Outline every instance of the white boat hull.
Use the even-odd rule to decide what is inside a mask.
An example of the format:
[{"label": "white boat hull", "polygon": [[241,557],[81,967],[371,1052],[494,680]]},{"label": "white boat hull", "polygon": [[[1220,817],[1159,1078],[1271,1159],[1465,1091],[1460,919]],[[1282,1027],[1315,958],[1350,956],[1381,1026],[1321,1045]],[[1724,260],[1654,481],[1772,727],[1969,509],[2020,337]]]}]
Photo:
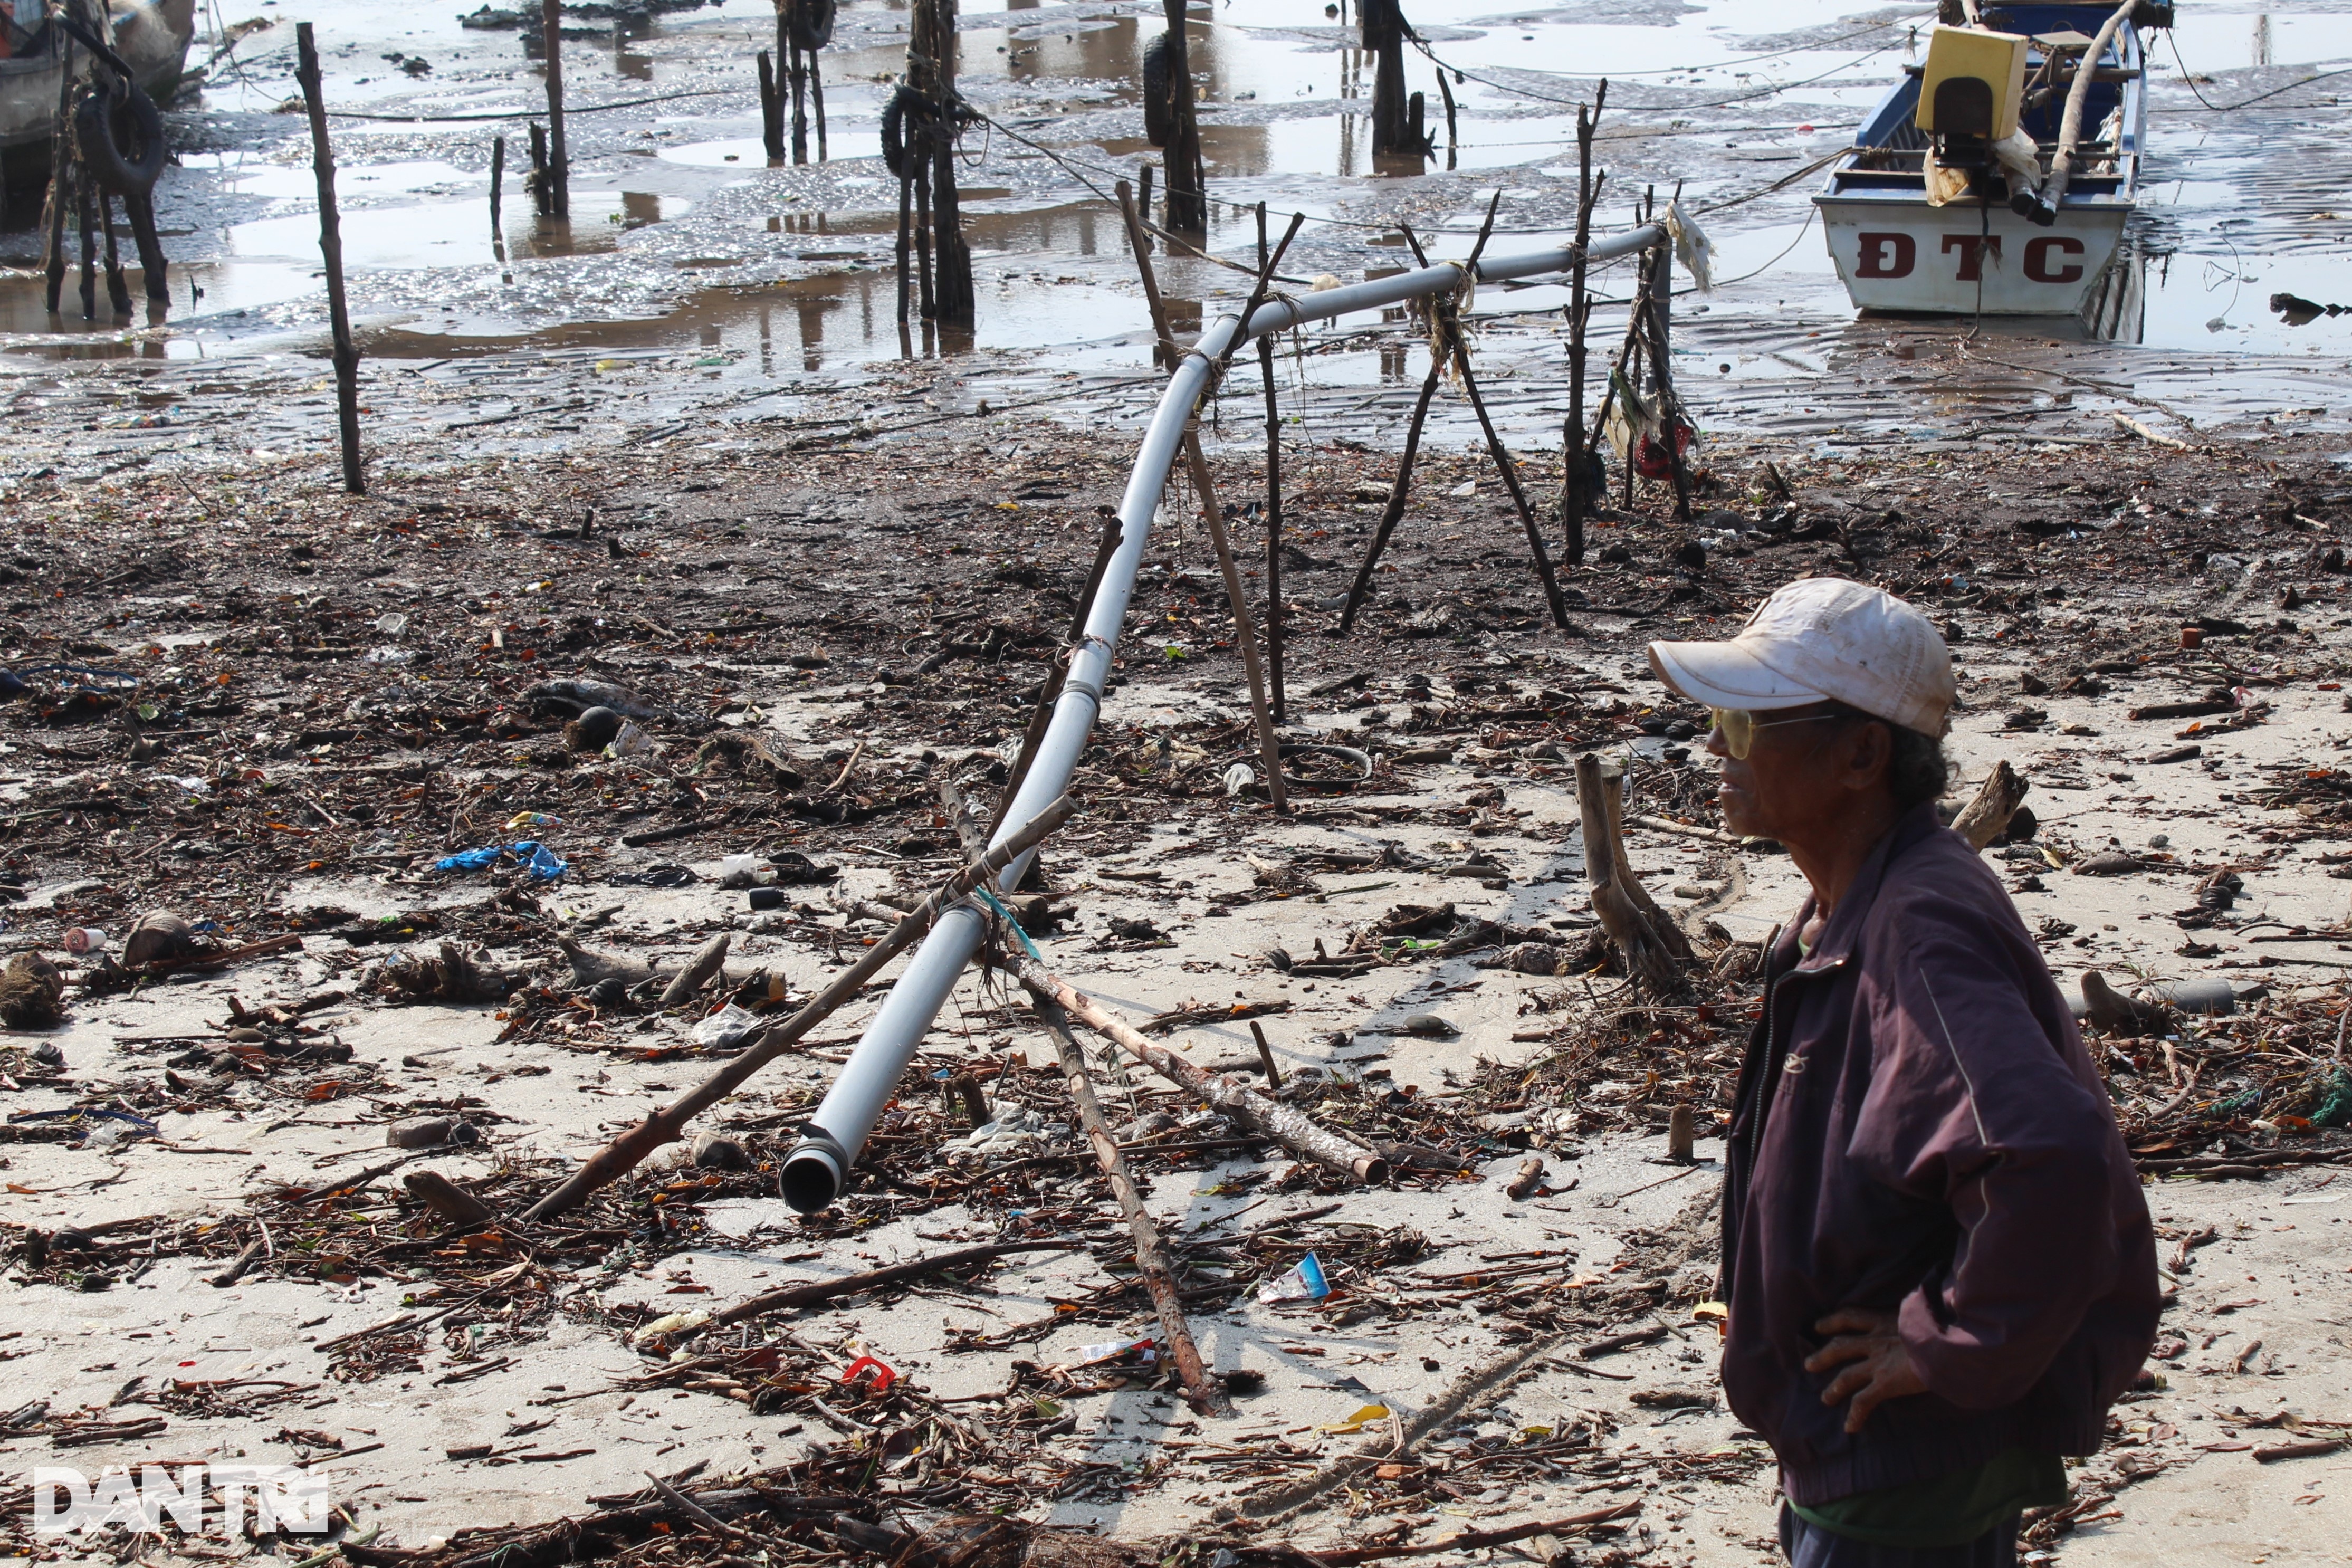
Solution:
[{"label": "white boat hull", "polygon": [[1832,260],[1854,306],[1867,310],[2013,316],[2068,316],[2080,314],[2116,255],[2130,208],[2120,204],[2092,208],[2066,206],[2053,227],[2037,226],[2006,208],[1967,200],[1940,206],[1879,196],[1843,198],[1817,195]]}]

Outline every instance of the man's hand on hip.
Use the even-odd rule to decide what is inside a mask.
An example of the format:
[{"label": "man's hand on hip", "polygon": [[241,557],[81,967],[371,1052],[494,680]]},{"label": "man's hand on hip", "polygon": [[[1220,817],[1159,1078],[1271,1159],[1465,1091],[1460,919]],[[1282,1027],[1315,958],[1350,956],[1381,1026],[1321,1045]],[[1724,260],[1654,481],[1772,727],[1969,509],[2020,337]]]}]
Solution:
[{"label": "man's hand on hip", "polygon": [[1822,1392],[1822,1403],[1832,1405],[1850,1401],[1845,1426],[1847,1433],[1860,1432],[1880,1403],[1926,1391],[1926,1384],[1912,1361],[1894,1312],[1846,1308],[1821,1319],[1815,1326],[1818,1332],[1835,1336],[1803,1363],[1807,1371],[1822,1372],[1851,1363]]}]

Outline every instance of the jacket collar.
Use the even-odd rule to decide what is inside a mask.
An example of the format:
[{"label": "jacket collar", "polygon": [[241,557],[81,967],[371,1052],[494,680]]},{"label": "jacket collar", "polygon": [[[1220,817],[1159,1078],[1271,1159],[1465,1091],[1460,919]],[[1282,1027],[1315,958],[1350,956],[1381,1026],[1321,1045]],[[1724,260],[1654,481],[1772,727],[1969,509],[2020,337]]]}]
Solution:
[{"label": "jacket collar", "polygon": [[[1853,954],[1891,864],[1901,853],[1942,826],[1933,801],[1919,804],[1901,817],[1877,842],[1857,873],[1838,910],[1831,916],[1817,944],[1796,968],[1802,973],[1837,968]],[[1798,951],[1796,938],[1816,911],[1817,896],[1810,891],[1790,928],[1788,941],[1791,956]]]}]

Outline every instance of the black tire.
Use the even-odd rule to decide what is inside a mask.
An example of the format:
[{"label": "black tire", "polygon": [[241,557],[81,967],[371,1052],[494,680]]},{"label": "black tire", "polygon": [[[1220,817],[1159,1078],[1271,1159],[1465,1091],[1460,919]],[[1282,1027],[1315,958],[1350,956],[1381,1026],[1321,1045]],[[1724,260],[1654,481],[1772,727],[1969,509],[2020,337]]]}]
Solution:
[{"label": "black tire", "polygon": [[798,0],[788,24],[788,34],[792,42],[804,51],[814,51],[828,47],[834,31],[836,6],[835,0]]},{"label": "black tire", "polygon": [[[151,99],[134,84],[100,73],[75,112],[76,139],[80,153],[102,188],[119,195],[143,195],[152,189],[164,165],[167,150],[161,116]],[[136,148],[135,155],[122,151],[126,133]]]},{"label": "black tire", "polygon": [[1163,30],[1146,44],[1141,61],[1144,121],[1147,140],[1153,148],[1164,148],[1170,144],[1173,130],[1173,118],[1170,98],[1170,36]]},{"label": "black tire", "polygon": [[885,104],[880,120],[880,140],[882,154],[891,174],[903,182],[913,174],[913,163],[907,145],[906,121],[913,93],[902,85]]}]

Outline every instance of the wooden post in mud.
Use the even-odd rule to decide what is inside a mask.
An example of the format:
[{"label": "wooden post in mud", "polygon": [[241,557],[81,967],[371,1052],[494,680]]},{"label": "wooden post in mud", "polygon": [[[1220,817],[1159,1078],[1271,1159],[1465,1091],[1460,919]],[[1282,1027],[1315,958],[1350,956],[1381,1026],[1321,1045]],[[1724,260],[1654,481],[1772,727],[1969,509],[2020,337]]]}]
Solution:
[{"label": "wooden post in mud", "polygon": [[1585,526],[1597,500],[1590,477],[1590,454],[1584,421],[1584,387],[1588,356],[1587,333],[1590,313],[1588,254],[1592,210],[1597,196],[1592,172],[1592,150],[1599,111],[1605,101],[1607,81],[1600,82],[1591,109],[1579,105],[1578,130],[1580,195],[1570,277],[1569,367],[1570,371],[1569,410],[1564,428],[1564,462],[1560,510],[1565,536],[1565,559],[1570,566],[1582,564],[1586,551]]},{"label": "wooden post in mud", "polygon": [[1442,66],[1437,68],[1436,76],[1445,115],[1447,133],[1447,167],[1450,172],[1456,167],[1458,142],[1456,105],[1451,89],[1446,68]]},{"label": "wooden post in mud", "polygon": [[550,120],[546,172],[547,210],[551,216],[568,219],[568,163],[562,65],[562,0],[541,0],[544,77]]},{"label": "wooden post in mud", "polygon": [[298,23],[298,75],[307,108],[312,141],[320,222],[320,247],[326,279],[332,339],[332,360],[336,379],[344,484],[348,494],[365,495],[366,486],[360,445],[356,380],[359,353],[352,335],[345,293],[332,158],[312,24]]},{"label": "wooden post in mud", "polygon": [[503,134],[494,138],[488,203],[491,235],[495,258],[503,266],[507,261],[502,226],[502,189],[506,155],[506,142]]},{"label": "wooden post in mud", "polygon": [[1425,145],[1415,137],[1409,121],[1402,46],[1410,30],[1397,0],[1361,0],[1359,8],[1361,48],[1376,59],[1371,119],[1371,150],[1375,155],[1425,152]]},{"label": "wooden post in mud", "polygon": [[820,51],[810,50],[807,57],[810,99],[814,113],[817,143],[817,158],[820,163],[828,162],[827,132],[820,65]]},{"label": "wooden post in mud", "polygon": [[756,57],[761,114],[763,147],[766,157],[772,162],[781,162],[784,155],[782,104],[771,50],[761,50]]},{"label": "wooden post in mud", "polygon": [[908,53],[909,78],[935,111],[928,117],[930,226],[930,285],[924,312],[944,324],[969,329],[974,321],[975,302],[970,250],[961,235],[955,166],[955,132],[959,105],[955,84],[957,45],[957,0],[916,0]]},{"label": "wooden post in mud", "polygon": [[51,174],[43,222],[45,241],[46,309],[48,314],[59,313],[68,263],[65,252],[66,215],[68,203],[72,200],[73,167],[70,108],[73,81],[73,43],[58,29],[61,72],[57,118],[51,140]]},{"label": "wooden post in mud", "polygon": [[789,43],[788,73],[792,105],[791,130],[792,160],[796,166],[808,163],[808,121],[806,104],[806,69],[803,53],[796,40]]},{"label": "wooden post in mud", "polygon": [[529,152],[531,172],[527,180],[527,188],[532,195],[536,212],[543,217],[551,214],[551,195],[549,185],[547,146],[545,128],[534,120],[529,123]]},{"label": "wooden post in mud", "polygon": [[1164,302],[1159,291],[1155,272],[1149,260],[1150,242],[1133,195],[1126,181],[1118,181],[1115,187],[1130,245],[1137,256],[1147,307],[1155,332],[1153,361],[1156,367],[1171,372],[1176,365],[1176,352],[1168,327]]},{"label": "wooden post in mud", "polygon": [[1676,520],[1686,524],[1692,520],[1692,484],[1686,454],[1678,434],[1683,422],[1670,363],[1670,318],[1672,247],[1663,242],[1652,251],[1647,264],[1652,281],[1648,290],[1650,357],[1664,424],[1664,439],[1675,500]]},{"label": "wooden post in mud", "polygon": [[1197,120],[1187,43],[1187,0],[1162,0],[1167,25],[1167,81],[1170,134],[1165,151],[1167,228],[1182,233],[1205,232],[1208,215],[1205,164]]},{"label": "wooden post in mud", "polygon": [[[1269,697],[1274,722],[1279,726],[1286,721],[1284,668],[1284,607],[1281,575],[1282,511],[1280,426],[1271,333],[1261,335],[1257,341],[1266,412],[1266,625]],[[1262,276],[1268,271],[1266,210],[1262,201],[1256,210],[1259,268]]]},{"label": "wooden post in mud", "polygon": [[[1150,220],[1156,166],[1147,160],[1141,166],[1139,176],[1139,193],[1138,204],[1144,223],[1149,224]],[[1140,237],[1138,241],[1139,254],[1149,254],[1153,245],[1147,231],[1139,231]]]}]

